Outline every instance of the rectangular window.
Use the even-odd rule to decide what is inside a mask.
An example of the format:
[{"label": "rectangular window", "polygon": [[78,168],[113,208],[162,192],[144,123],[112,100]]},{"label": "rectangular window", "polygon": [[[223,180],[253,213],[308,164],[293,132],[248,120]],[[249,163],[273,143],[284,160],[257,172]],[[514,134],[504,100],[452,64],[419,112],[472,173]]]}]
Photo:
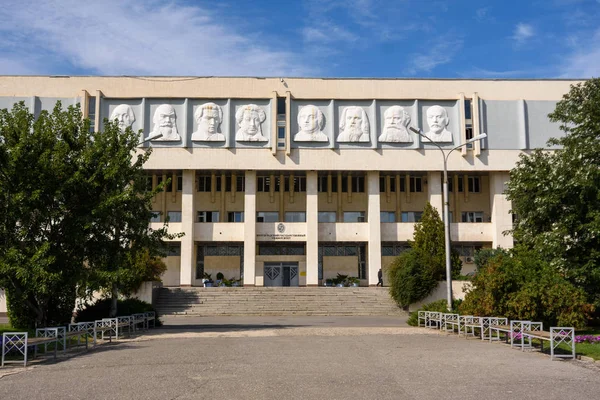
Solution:
[{"label": "rectangular window", "polygon": [[173,190],[173,181],[172,176],[167,176],[167,182],[165,190],[167,192],[172,192]]},{"label": "rectangular window", "polygon": [[219,222],[219,212],[217,211],[198,211],[197,214],[197,222],[204,223],[210,223]]},{"label": "rectangular window", "polygon": [[405,178],[403,175],[400,179],[400,192],[404,192],[406,191],[405,184]]},{"label": "rectangular window", "polygon": [[462,212],[462,222],[465,223],[479,223],[483,222],[483,212]]},{"label": "rectangular window", "polygon": [[460,175],[458,177],[458,192],[461,193],[464,191],[464,186],[463,177],[464,176]]},{"label": "rectangular window", "polygon": [[478,193],[481,191],[480,182],[480,177],[476,176],[469,176],[468,179],[468,189],[470,193]]},{"label": "rectangular window", "polygon": [[335,223],[336,221],[336,212],[326,211],[322,212],[318,212],[318,222],[321,223]]},{"label": "rectangular window", "polygon": [[386,187],[385,182],[386,182],[386,178],[382,176],[382,177],[379,178],[379,185],[380,193],[382,193],[386,191]]},{"label": "rectangular window", "polygon": [[279,217],[278,212],[257,212],[257,218],[256,222],[261,223],[266,223],[277,222],[279,221]]},{"label": "rectangular window", "polygon": [[277,129],[278,135],[278,139],[285,139],[285,127],[278,127],[278,131]]},{"label": "rectangular window", "polygon": [[342,185],[341,190],[343,193],[347,193],[348,191],[348,182],[347,177],[342,177]]},{"label": "rectangular window", "polygon": [[362,177],[352,177],[352,192],[355,193],[361,193],[365,192],[365,181],[364,177],[360,176]]},{"label": "rectangular window", "polygon": [[406,212],[402,212],[401,215],[401,219],[403,223],[413,223],[418,222],[420,221],[422,216],[422,212],[408,211]]},{"label": "rectangular window", "polygon": [[383,223],[396,223],[395,212],[392,212],[384,211],[382,212],[380,212],[380,222]]},{"label": "rectangular window", "polygon": [[96,97],[89,97],[88,100],[88,117],[90,121],[90,131],[91,133],[95,132],[95,126],[96,106]]},{"label": "rectangular window", "polygon": [[343,215],[343,222],[366,222],[365,213],[366,212],[344,212]]},{"label": "rectangular window", "polygon": [[222,177],[218,175],[216,177],[215,175],[216,185],[216,192],[221,192],[222,190]]},{"label": "rectangular window", "polygon": [[464,100],[465,114],[465,119],[467,120],[471,120],[472,118],[471,101],[470,99],[466,99]]},{"label": "rectangular window", "polygon": [[198,179],[198,192],[210,192],[211,190],[211,176],[199,176]]},{"label": "rectangular window", "polygon": [[277,109],[278,119],[281,114],[283,117],[283,119],[285,119],[286,109],[286,98],[284,97],[277,97]]},{"label": "rectangular window", "polygon": [[236,191],[241,192],[245,192],[245,177],[243,176],[236,176]]},{"label": "rectangular window", "polygon": [[302,177],[294,177],[294,191],[297,192],[306,192],[306,177],[304,177],[300,176]]},{"label": "rectangular window", "polygon": [[151,176],[147,176],[146,179],[146,191],[152,191],[153,189],[153,177]]},{"label": "rectangular window", "polygon": [[228,222],[244,222],[244,212],[236,211],[238,212],[228,212]]},{"label": "rectangular window", "polygon": [[177,192],[182,192],[183,188],[183,177],[180,175],[178,175],[177,178]]},{"label": "rectangular window", "polygon": [[418,177],[412,176],[410,178],[410,191],[415,193],[417,192],[421,192],[423,191],[422,184],[422,177]]},{"label": "rectangular window", "polygon": [[318,192],[327,192],[328,187],[327,183],[328,181],[328,177],[326,176],[321,176],[319,177],[318,178]]},{"label": "rectangular window", "polygon": [[270,177],[258,177],[257,180],[257,192],[269,192],[270,190]]},{"label": "rectangular window", "polygon": [[168,222],[182,222],[182,215],[181,211],[168,211],[167,214]]},{"label": "rectangular window", "polygon": [[232,190],[232,177],[230,176],[226,176],[225,191],[227,192],[231,192]]},{"label": "rectangular window", "polygon": [[152,211],[152,215],[150,219],[150,222],[161,222],[161,217],[160,219],[161,213],[162,212],[156,211]]},{"label": "rectangular window", "polygon": [[304,212],[285,212],[285,222],[306,222],[306,213]]},{"label": "rectangular window", "polygon": [[167,246],[167,257],[172,256],[181,256],[181,244],[179,243],[169,243]]},{"label": "rectangular window", "polygon": [[448,178],[448,191],[449,193],[453,192],[453,178],[454,177],[450,176]]}]

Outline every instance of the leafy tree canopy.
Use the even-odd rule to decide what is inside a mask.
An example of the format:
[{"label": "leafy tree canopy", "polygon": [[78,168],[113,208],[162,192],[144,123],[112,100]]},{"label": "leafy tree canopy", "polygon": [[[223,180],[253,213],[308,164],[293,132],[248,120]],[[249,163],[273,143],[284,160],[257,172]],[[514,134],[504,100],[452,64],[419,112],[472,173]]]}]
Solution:
[{"label": "leafy tree canopy", "polygon": [[557,104],[555,111],[549,115],[550,120],[560,124],[560,129],[566,133],[564,137],[549,140],[549,145],[557,146],[553,152],[536,150],[529,155],[522,155],[516,167],[511,171],[507,194],[517,219],[512,232],[516,241],[533,250],[574,284],[584,289],[590,301],[600,306],[600,79],[593,79],[572,86],[570,91]]},{"label": "leafy tree canopy", "polygon": [[0,206],[2,210],[0,221],[0,286],[6,289],[11,322],[18,327],[64,323],[70,320],[78,287],[91,288],[109,288],[115,292],[130,285],[142,271],[139,264],[142,258],[154,259],[164,247],[163,239],[169,238],[165,227],[155,231],[147,229],[151,213],[151,198],[156,192],[146,192],[144,164],[151,152],[135,154],[139,136],[130,129],[121,133],[116,124],[107,122],[105,132],[91,133],[89,121],[83,118],[79,107],[69,107],[65,112],[59,101],[52,112],[42,111],[36,119],[23,103],[17,104],[10,110],[0,110]]}]

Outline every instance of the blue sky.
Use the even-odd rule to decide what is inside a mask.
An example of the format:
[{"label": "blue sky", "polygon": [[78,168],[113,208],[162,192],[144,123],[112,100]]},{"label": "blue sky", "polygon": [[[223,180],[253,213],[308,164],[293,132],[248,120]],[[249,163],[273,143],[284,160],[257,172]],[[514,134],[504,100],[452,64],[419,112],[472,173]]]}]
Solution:
[{"label": "blue sky", "polygon": [[585,78],[600,75],[600,0],[506,0],[502,1],[450,0],[297,0],[293,1],[145,0],[2,0],[0,11],[0,74],[83,75],[252,76],[503,78]]}]

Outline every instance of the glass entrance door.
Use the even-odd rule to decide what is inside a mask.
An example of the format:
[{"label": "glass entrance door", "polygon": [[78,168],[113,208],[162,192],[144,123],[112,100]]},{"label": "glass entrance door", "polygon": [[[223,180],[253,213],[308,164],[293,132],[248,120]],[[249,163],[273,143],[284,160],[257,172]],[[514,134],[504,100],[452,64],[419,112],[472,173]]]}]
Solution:
[{"label": "glass entrance door", "polygon": [[264,285],[273,287],[274,286],[287,287],[294,286],[298,286],[299,283],[298,278],[298,264],[287,262],[285,263],[265,263],[264,268]]}]

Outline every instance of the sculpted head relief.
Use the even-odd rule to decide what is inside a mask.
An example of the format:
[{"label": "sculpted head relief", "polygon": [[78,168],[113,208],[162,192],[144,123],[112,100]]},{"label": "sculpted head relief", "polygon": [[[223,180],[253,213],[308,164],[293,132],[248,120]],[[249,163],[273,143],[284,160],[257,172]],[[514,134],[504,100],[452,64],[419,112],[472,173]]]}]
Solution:
[{"label": "sculpted head relief", "polygon": [[313,141],[326,142],[330,139],[322,131],[324,124],[324,116],[321,110],[317,107],[313,105],[306,105],[300,109],[297,119],[300,131],[294,136],[294,141]]},{"label": "sculpted head relief", "polygon": [[177,129],[175,108],[168,104],[162,104],[155,111],[153,119],[154,127],[150,135],[150,137],[160,134],[163,136],[155,140],[166,141],[177,141],[181,139]]},{"label": "sculpted head relief", "polygon": [[429,131],[424,134],[431,142],[452,142],[452,133],[446,129],[449,123],[449,120],[447,112],[444,108],[438,105],[435,105],[428,108],[426,113],[428,126],[429,126]]},{"label": "sculpted head relief", "polygon": [[413,140],[407,129],[411,120],[410,115],[400,106],[393,106],[384,111],[384,125],[382,134],[379,138],[379,142],[412,142]]},{"label": "sculpted head relief", "polygon": [[337,138],[337,142],[369,142],[369,132],[370,128],[368,118],[366,113],[362,107],[355,106],[351,106],[344,109],[340,119],[340,133]]},{"label": "sculpted head relief", "polygon": [[239,108],[236,113],[236,121],[240,128],[236,133],[236,141],[268,141],[262,134],[262,124],[266,119],[266,113],[262,108],[254,104],[248,104]]},{"label": "sculpted head relief", "polygon": [[200,105],[196,110],[194,114],[194,117],[198,125],[198,130],[192,133],[192,140],[205,141],[224,141],[225,139],[224,135],[218,132],[219,127],[223,119],[223,112],[220,106],[212,102]]},{"label": "sculpted head relief", "polygon": [[132,126],[133,122],[135,122],[135,115],[132,109],[129,105],[125,104],[119,104],[112,112],[110,118],[111,121],[117,120],[119,127],[121,131],[125,131],[127,128]]}]

